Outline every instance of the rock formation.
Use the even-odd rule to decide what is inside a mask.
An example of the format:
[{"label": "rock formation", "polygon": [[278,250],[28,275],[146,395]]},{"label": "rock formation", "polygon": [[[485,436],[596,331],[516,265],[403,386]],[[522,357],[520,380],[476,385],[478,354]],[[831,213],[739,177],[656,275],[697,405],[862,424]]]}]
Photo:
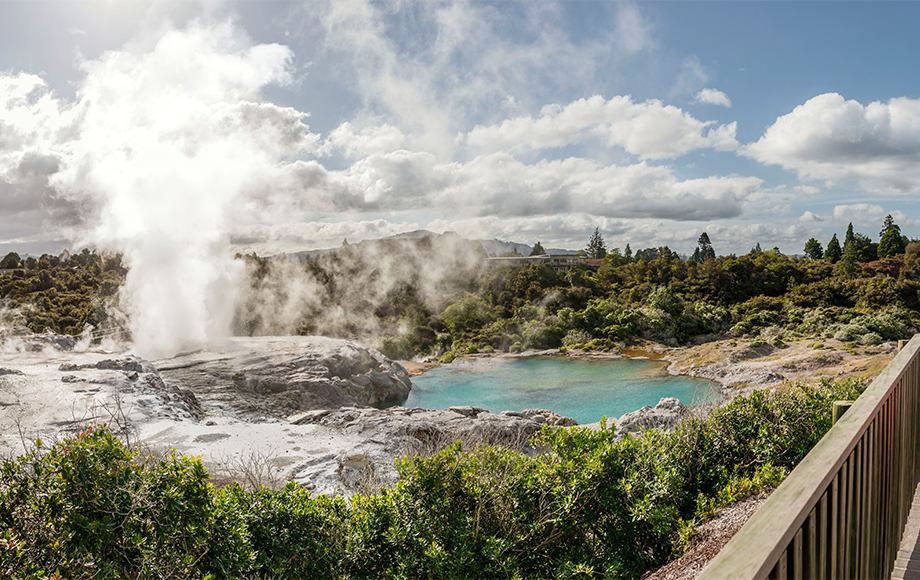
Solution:
[{"label": "rock formation", "polygon": [[681,420],[688,414],[688,409],[676,398],[662,398],[654,408],[647,405],[637,410],[625,414],[616,421],[616,436],[621,437],[627,434],[635,435],[647,430],[672,431]]},{"label": "rock formation", "polygon": [[292,416],[288,420],[294,424],[317,424],[340,429],[346,433],[393,442],[407,450],[459,440],[476,443],[500,444],[525,447],[527,442],[544,424],[554,426],[572,426],[577,424],[574,420],[546,410],[505,411],[497,415],[478,407],[468,406],[456,406],[441,410],[395,407],[383,409],[346,407],[334,410],[311,411]]},{"label": "rock formation", "polygon": [[180,383],[211,404],[244,417],[259,416],[283,418],[306,410],[339,408],[345,406],[366,406],[405,399],[412,385],[405,369],[375,350],[362,347],[349,341],[318,337],[261,337],[234,339],[225,348],[188,354],[155,363],[165,380]]}]

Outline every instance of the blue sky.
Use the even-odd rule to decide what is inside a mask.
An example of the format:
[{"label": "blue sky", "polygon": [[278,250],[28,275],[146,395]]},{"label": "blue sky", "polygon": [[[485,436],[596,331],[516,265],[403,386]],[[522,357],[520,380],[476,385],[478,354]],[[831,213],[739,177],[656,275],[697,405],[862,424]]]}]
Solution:
[{"label": "blue sky", "polygon": [[812,236],[825,245],[834,232],[841,238],[848,223],[875,240],[889,212],[907,236],[920,237],[920,78],[918,74],[920,2],[365,2],[48,2],[0,2],[0,126],[0,251],[49,252],[90,244],[148,257],[153,246],[162,251],[256,251],[262,254],[326,247],[422,228],[554,247],[581,248],[597,226],[611,246],[639,248],[662,245],[690,254],[701,231],[707,231],[718,254],[744,253],[757,243],[795,255]]}]

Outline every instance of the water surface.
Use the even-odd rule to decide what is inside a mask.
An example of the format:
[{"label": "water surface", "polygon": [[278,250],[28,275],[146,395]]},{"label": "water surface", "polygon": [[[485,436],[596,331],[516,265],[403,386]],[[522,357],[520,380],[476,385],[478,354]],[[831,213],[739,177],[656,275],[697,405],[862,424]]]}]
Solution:
[{"label": "water surface", "polygon": [[718,400],[720,395],[714,384],[705,380],[666,374],[667,363],[654,361],[625,359],[605,360],[570,359],[558,357],[534,357],[530,358],[477,360],[473,362],[433,369],[420,376],[412,378],[413,388],[402,406],[441,409],[457,405],[479,406],[497,414],[503,410],[548,409],[572,418],[582,424],[596,422],[603,416],[615,418],[646,405],[655,406],[663,397],[676,397],[686,404]]}]

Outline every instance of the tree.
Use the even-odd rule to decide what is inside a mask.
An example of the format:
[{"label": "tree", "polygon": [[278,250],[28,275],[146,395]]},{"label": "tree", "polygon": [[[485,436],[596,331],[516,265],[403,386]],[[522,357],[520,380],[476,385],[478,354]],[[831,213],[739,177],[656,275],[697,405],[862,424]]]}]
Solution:
[{"label": "tree", "polygon": [[896,229],[900,234],[900,228],[895,224],[892,216],[888,213],[883,224],[883,228],[880,233],[880,237],[892,229]]},{"label": "tree", "polygon": [[895,229],[891,229],[883,235],[879,243],[877,254],[878,259],[883,259],[895,256],[903,253],[904,249],[903,240],[899,231]]},{"label": "tree", "polygon": [[824,253],[824,258],[832,263],[837,263],[842,257],[843,252],[835,232],[830,240]]},{"label": "tree", "polygon": [[854,238],[854,241],[849,244],[845,244],[841,261],[837,265],[835,271],[839,277],[848,278],[855,277],[858,271],[857,245]]},{"label": "tree", "polygon": [[632,256],[633,254],[629,244],[627,242],[624,255],[628,263],[632,261]]},{"label": "tree", "polygon": [[872,261],[877,258],[877,244],[873,244],[870,238],[860,233],[855,233],[852,244],[851,244],[854,248],[857,261],[862,263]]},{"label": "tree", "polygon": [[13,269],[21,267],[21,259],[19,255],[15,252],[11,252],[6,255],[0,263],[0,269]]},{"label": "tree", "polygon": [[690,260],[697,262],[704,262],[715,258],[716,257],[714,249],[712,247],[710,239],[707,233],[703,231],[698,240],[698,246]]},{"label": "tree", "polygon": [[878,248],[877,255],[878,259],[883,259],[903,253],[905,245],[900,230],[899,226],[895,224],[890,214],[886,216],[882,231],[880,233],[881,237]]},{"label": "tree", "polygon": [[815,260],[819,260],[823,258],[824,254],[823,250],[820,243],[814,238],[810,238],[806,243],[804,249],[805,254],[810,258]]},{"label": "tree", "polygon": [[607,252],[605,243],[601,234],[600,233],[598,228],[595,228],[595,232],[591,237],[588,245],[585,251],[586,255],[590,258],[599,259],[605,257]]},{"label": "tree", "polygon": [[537,241],[529,255],[532,256],[546,255],[546,252],[542,246],[540,241]]},{"label": "tree", "polygon": [[854,239],[854,231],[852,222],[850,222],[847,229],[844,242],[844,252],[847,246],[853,243]]}]

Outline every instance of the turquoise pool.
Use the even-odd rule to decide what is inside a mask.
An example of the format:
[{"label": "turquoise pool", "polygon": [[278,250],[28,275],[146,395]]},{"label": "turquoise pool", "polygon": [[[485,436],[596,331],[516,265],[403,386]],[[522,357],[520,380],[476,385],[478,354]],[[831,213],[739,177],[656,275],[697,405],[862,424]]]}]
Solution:
[{"label": "turquoise pool", "polygon": [[403,406],[439,409],[457,405],[479,406],[497,414],[503,410],[548,409],[572,418],[581,424],[596,422],[603,416],[615,418],[646,405],[654,406],[663,397],[676,397],[686,404],[719,400],[719,391],[712,382],[695,378],[667,375],[667,362],[628,359],[600,360],[571,359],[560,357],[534,357],[530,358],[481,360],[433,369],[412,379],[413,387],[407,399],[398,403]]}]

